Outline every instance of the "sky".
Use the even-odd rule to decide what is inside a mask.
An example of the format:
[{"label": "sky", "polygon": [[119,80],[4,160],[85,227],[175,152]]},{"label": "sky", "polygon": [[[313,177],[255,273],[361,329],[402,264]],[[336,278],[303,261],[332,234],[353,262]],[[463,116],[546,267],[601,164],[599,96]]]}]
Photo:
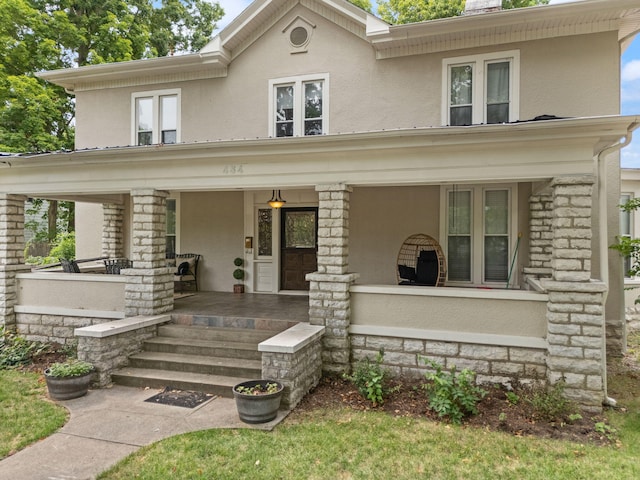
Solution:
[{"label": "sky", "polygon": [[[640,115],[640,34],[638,34],[632,43],[623,54],[621,65],[621,114],[626,115]],[[621,166],[625,168],[640,168],[640,128],[635,131],[633,142],[622,150]],[[225,12],[225,16],[218,24],[219,29],[223,28],[250,4],[252,0],[218,0]],[[564,3],[583,0],[551,0],[550,4]],[[375,0],[371,3],[375,5]]]}]

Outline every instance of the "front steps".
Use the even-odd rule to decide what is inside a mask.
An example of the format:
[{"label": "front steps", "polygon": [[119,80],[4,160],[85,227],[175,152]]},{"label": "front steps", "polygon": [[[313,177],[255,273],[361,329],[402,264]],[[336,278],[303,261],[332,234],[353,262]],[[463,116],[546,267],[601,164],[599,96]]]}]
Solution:
[{"label": "front steps", "polygon": [[235,384],[248,380],[261,378],[261,355],[258,351],[258,344],[287,328],[289,324],[283,321],[276,330],[261,330],[257,329],[168,324],[158,327],[158,336],[150,339],[144,343],[143,351],[129,357],[129,365],[112,373],[112,381],[117,384],[129,386],[159,388],[170,386],[177,389],[199,391],[232,398],[232,388]]}]

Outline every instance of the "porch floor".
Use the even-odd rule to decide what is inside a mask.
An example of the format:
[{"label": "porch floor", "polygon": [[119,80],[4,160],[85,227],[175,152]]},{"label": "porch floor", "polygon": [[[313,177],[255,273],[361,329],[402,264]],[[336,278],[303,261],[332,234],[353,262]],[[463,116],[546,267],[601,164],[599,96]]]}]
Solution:
[{"label": "porch floor", "polygon": [[230,317],[237,317],[271,319],[305,322],[309,322],[309,304],[308,295],[251,294],[251,293],[236,294],[228,292],[193,292],[193,295],[186,296],[174,299],[174,310],[170,313],[178,315],[212,315]]}]

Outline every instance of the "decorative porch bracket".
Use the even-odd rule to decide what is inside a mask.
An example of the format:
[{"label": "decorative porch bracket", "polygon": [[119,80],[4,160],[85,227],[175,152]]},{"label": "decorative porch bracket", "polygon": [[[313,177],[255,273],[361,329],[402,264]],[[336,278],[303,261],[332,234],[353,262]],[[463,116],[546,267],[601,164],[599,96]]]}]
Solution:
[{"label": "decorative porch bracket", "polygon": [[173,280],[172,269],[167,267],[166,256],[166,199],[168,192],[149,189],[147,190],[135,190],[131,192],[133,207],[133,230],[132,253],[133,268],[120,271],[127,279],[125,290],[125,313],[126,317],[141,315],[157,315],[173,310]]},{"label": "decorative porch bracket", "polygon": [[27,196],[8,194],[0,194],[0,324],[10,329],[15,329],[15,315],[14,308],[17,302],[16,274],[30,270],[24,263],[24,206]]}]

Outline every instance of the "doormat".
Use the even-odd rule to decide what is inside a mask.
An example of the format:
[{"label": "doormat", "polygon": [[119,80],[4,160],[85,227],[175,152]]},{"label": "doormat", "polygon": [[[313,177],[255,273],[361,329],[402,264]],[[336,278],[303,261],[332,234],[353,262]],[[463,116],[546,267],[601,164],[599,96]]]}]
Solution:
[{"label": "doormat", "polygon": [[189,408],[194,408],[216,397],[214,394],[200,392],[181,390],[167,385],[163,391],[145,400],[145,402],[155,403],[159,404]]}]

